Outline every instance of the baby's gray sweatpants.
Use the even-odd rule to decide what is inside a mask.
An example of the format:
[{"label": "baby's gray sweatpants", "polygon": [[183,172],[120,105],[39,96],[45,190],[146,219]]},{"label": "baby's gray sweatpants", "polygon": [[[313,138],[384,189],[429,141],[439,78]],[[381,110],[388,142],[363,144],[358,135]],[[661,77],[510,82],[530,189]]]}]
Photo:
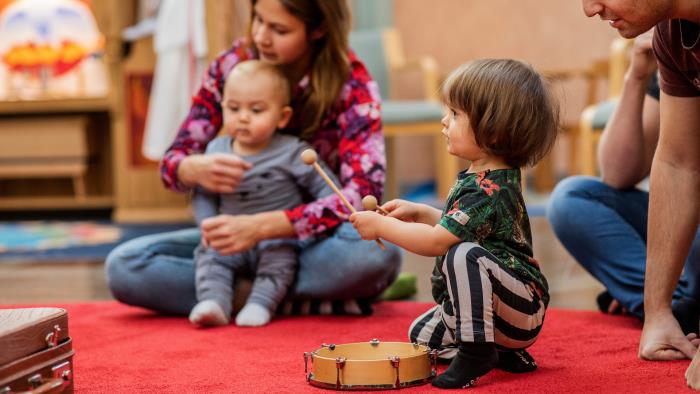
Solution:
[{"label": "baby's gray sweatpants", "polygon": [[273,241],[264,241],[247,251],[232,255],[223,256],[211,248],[204,248],[200,244],[195,251],[196,271],[196,293],[198,301],[213,300],[222,307],[227,316],[231,316],[232,310],[233,286],[236,274],[255,278],[247,303],[255,303],[265,307],[273,313],[284,297],[294,278],[297,261],[297,254],[293,241],[275,240]]}]

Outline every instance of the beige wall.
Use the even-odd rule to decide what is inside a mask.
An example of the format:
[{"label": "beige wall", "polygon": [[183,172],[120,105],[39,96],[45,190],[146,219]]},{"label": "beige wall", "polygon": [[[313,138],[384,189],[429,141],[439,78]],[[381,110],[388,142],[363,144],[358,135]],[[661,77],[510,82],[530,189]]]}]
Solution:
[{"label": "beige wall", "polygon": [[512,57],[528,61],[537,67],[552,68],[580,67],[595,58],[606,57],[610,40],[616,36],[616,31],[597,18],[588,18],[584,15],[579,1],[575,0],[433,0],[429,2],[422,0],[395,0],[395,25],[402,33],[407,54],[414,55],[429,53],[436,57],[445,70],[451,69],[467,59],[481,57]]},{"label": "beige wall", "polygon": [[[578,0],[433,0],[429,2],[422,0],[395,0],[395,25],[401,32],[405,51],[409,59],[428,53],[438,60],[441,72],[445,74],[466,60],[487,57],[507,57],[520,59],[529,62],[541,70],[579,69],[587,67],[592,61],[608,57],[610,43],[617,35],[616,31],[597,18],[588,18],[584,15]],[[562,86],[567,119],[577,116],[582,104],[584,85],[580,80]]]},{"label": "beige wall", "polygon": [[[607,58],[610,44],[617,35],[616,31],[597,18],[587,18],[584,14],[579,0],[395,0],[394,26],[401,32],[404,49],[409,59],[428,54],[437,59],[441,74],[446,74],[461,63],[470,59],[489,57],[508,57],[527,61],[542,70],[582,69],[590,65],[594,60]],[[575,124],[584,105],[586,86],[583,80],[578,79],[554,85],[562,106],[564,123]],[[430,162],[416,163],[416,155],[399,155],[395,166],[401,180],[421,179],[430,174]],[[555,172],[566,172],[570,140],[568,135],[562,135],[561,142],[555,152]],[[416,88],[405,75],[398,83],[394,82],[393,93],[400,97],[414,96]],[[406,152],[415,152],[424,142],[403,141],[397,149]],[[599,98],[604,98],[607,94],[604,84],[599,90]]]}]

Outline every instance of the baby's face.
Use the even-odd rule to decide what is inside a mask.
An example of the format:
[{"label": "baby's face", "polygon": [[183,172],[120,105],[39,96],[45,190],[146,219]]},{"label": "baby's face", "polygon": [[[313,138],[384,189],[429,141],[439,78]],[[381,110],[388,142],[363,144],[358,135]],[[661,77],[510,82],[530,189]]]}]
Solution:
[{"label": "baby's face", "polygon": [[224,98],[222,102],[223,118],[223,125],[224,131],[235,139],[238,143],[252,148],[265,146],[278,127],[282,128],[286,125],[288,118],[285,114],[285,106],[283,102],[284,96],[279,90],[279,86],[271,76],[260,72],[250,74],[233,73],[229,77],[224,90]]}]

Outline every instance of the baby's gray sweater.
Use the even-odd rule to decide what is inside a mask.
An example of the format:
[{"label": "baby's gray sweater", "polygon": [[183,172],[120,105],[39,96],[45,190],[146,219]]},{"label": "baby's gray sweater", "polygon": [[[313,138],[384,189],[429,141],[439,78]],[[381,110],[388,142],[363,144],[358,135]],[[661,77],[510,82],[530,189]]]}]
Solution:
[{"label": "baby's gray sweater", "polygon": [[[233,193],[224,194],[212,193],[200,187],[195,188],[192,203],[195,218],[198,226],[203,219],[221,214],[248,214],[292,208],[306,202],[312,201],[332,193],[331,189],[310,165],[301,162],[300,153],[310,147],[296,137],[280,134],[275,134],[267,148],[259,154],[241,157],[254,166],[245,172],[241,182]],[[207,146],[206,153],[232,153],[232,137],[222,136],[211,141]],[[333,173],[324,168],[327,174],[338,184]]]}]

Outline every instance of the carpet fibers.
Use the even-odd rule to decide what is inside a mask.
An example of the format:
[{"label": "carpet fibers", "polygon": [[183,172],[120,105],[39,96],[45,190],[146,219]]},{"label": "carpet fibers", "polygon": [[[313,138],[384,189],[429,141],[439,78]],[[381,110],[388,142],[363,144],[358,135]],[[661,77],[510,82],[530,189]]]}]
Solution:
[{"label": "carpet fibers", "polygon": [[[234,326],[204,330],[193,328],[185,318],[160,316],[147,311],[110,302],[60,305],[69,311],[69,327],[75,350],[75,387],[77,393],[232,393],[274,393],[329,392],[312,386],[305,382],[303,352],[315,350],[322,343],[339,343],[360,342],[375,338],[385,341],[405,341],[408,326],[414,317],[428,308],[430,304],[411,302],[384,302],[377,305],[372,317],[283,317],[262,328],[241,328]],[[539,340],[530,350],[540,366],[536,372],[522,375],[494,371],[483,377],[472,391],[483,393],[660,393],[689,392],[682,377],[688,361],[660,362],[642,362],[635,356],[641,327],[633,318],[607,316],[593,312],[550,310]],[[427,385],[400,390],[418,393],[441,391]]]}]

